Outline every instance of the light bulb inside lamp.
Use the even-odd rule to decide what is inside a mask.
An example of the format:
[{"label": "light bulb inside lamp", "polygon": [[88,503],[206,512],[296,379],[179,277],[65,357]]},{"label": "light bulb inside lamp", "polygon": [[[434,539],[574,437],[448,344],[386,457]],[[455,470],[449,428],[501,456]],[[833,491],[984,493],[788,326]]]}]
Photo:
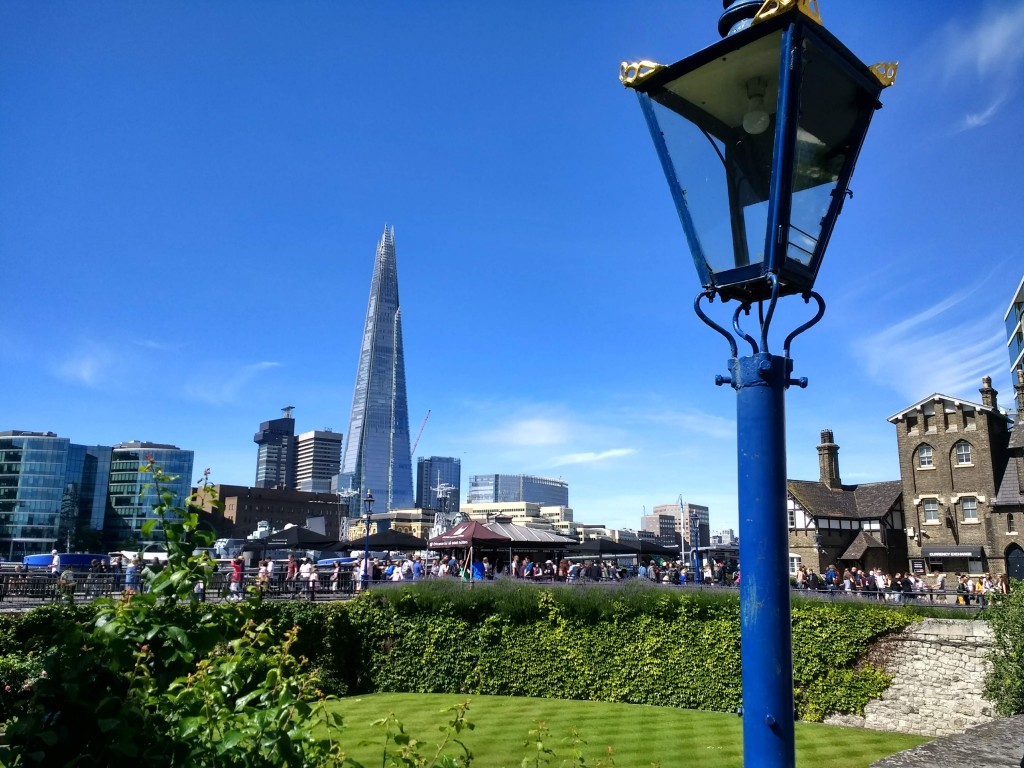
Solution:
[{"label": "light bulb inside lamp", "polygon": [[767,84],[764,78],[756,77],[746,82],[747,95],[750,101],[749,108],[743,118],[742,125],[746,133],[753,135],[758,135],[766,131],[770,125],[770,117],[764,109],[764,96]]}]

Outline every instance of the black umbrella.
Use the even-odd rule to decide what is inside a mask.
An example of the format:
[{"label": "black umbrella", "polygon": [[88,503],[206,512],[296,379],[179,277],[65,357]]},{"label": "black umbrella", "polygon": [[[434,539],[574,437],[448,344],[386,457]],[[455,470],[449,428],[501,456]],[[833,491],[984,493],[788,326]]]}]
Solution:
[{"label": "black umbrella", "polygon": [[262,539],[263,549],[310,549],[321,550],[330,545],[334,544],[336,540],[323,535],[304,527],[298,526],[292,526],[271,534],[266,538]]},{"label": "black umbrella", "polygon": [[616,542],[610,539],[604,538],[586,540],[567,549],[572,553],[602,555],[635,555],[639,553],[640,549],[636,544],[625,542]]},{"label": "black umbrella", "polygon": [[328,551],[361,550],[367,547],[372,550],[379,551],[402,551],[423,550],[427,549],[427,541],[423,539],[402,531],[392,529],[388,529],[371,534],[368,538],[361,538],[345,542],[340,542],[328,548]]},{"label": "black umbrella", "polygon": [[680,557],[680,551],[678,547],[665,546],[654,542],[645,541],[641,541],[639,545],[639,551],[641,555],[649,555],[676,558]]}]

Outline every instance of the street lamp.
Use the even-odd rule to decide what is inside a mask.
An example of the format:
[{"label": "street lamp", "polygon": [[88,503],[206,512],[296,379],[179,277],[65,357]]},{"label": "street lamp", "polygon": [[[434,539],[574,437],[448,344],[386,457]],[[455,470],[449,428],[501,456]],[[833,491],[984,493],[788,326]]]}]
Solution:
[{"label": "street lamp", "polygon": [[699,516],[696,512],[692,512],[690,518],[690,534],[695,584],[702,584],[702,571],[700,563],[699,552],[700,541],[699,540]]},{"label": "street lamp", "polygon": [[370,575],[372,568],[369,561],[369,541],[372,512],[372,508],[375,501],[371,490],[368,489],[363,500],[365,507],[365,539],[363,569],[363,573],[362,577],[364,590],[369,585],[370,579]]},{"label": "street lamp", "polygon": [[[703,322],[726,338],[731,352],[729,376],[716,376],[716,384],[730,384],[737,392],[739,510],[742,551],[741,623],[745,764],[789,768],[795,763],[791,625],[787,537],[784,392],[791,385],[806,386],[806,379],[793,380],[790,347],[794,338],[821,320],[825,301],[811,289],[848,190],[849,182],[881,90],[895,80],[896,64],[865,65],[822,25],[814,0],[725,1],[726,9],[718,24],[724,39],[668,67],[648,61],[621,64],[619,80],[636,92],[665,174],[702,287],[693,306]],[[815,316],[785,337],[781,356],[769,353],[768,331],[779,297],[794,294],[817,303]],[[707,317],[701,299],[739,302],[731,320],[736,336]],[[739,317],[757,304],[755,336],[741,329]],[[739,356],[739,342],[750,344],[752,354]]]}]

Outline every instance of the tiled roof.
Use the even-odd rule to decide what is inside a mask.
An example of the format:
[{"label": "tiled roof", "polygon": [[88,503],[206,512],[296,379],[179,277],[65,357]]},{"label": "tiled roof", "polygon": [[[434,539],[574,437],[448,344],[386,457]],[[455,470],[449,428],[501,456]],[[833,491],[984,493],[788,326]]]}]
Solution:
[{"label": "tiled roof", "polygon": [[888,481],[855,485],[845,485],[838,489],[832,489],[820,482],[789,480],[786,485],[790,493],[808,513],[815,516],[852,519],[875,519],[883,517],[897,500],[902,492],[902,481]]},{"label": "tiled roof", "polygon": [[1010,433],[1008,448],[1012,451],[1024,449],[1024,414],[1019,414],[1017,418],[1016,424]]},{"label": "tiled roof", "polygon": [[873,548],[880,548],[885,549],[885,545],[865,531],[861,531],[853,540],[847,550],[840,556],[839,560],[861,560],[868,549]]},{"label": "tiled roof", "polygon": [[1018,460],[1015,456],[1011,456],[1006,464],[1005,470],[999,482],[998,490],[993,500],[993,506],[1015,506],[1024,505],[1024,495],[1021,491],[1021,479],[1018,468]]}]

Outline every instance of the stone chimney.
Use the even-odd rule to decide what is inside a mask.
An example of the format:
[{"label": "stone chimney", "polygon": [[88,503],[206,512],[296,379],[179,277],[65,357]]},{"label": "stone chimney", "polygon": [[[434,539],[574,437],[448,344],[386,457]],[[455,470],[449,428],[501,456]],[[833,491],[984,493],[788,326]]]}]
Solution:
[{"label": "stone chimney", "polygon": [[831,489],[840,489],[842,485],[839,472],[838,457],[839,446],[833,442],[833,434],[831,430],[825,429],[821,431],[821,443],[817,447],[819,455],[820,481]]},{"label": "stone chimney", "polygon": [[998,392],[991,387],[992,381],[990,376],[985,376],[982,380],[982,386],[980,392],[982,399],[982,404],[997,410],[997,396]]}]

